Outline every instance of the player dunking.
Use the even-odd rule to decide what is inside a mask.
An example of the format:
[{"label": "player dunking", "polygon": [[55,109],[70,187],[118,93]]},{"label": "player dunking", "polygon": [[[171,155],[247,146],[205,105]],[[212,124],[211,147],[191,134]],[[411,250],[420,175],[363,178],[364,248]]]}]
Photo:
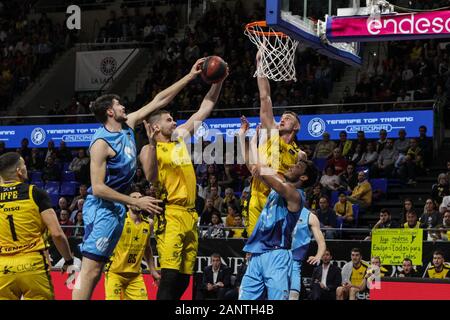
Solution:
[{"label": "player dunking", "polygon": [[151,115],[146,125],[149,142],[141,151],[140,158],[146,177],[150,181],[158,181],[166,198],[165,210],[162,215],[155,215],[155,234],[161,269],[161,279],[157,295],[157,300],[179,300],[189,284],[190,276],[193,272],[198,246],[198,236],[197,225],[198,215],[195,210],[196,188],[196,178],[192,162],[183,139],[191,135],[200,123],[208,117],[218,99],[224,78],[219,83],[213,84],[201,103],[199,110],[190,117],[186,123],[177,127],[176,123],[167,111],[159,111]]},{"label": "player dunking", "polygon": [[[316,256],[308,258],[308,262],[314,264],[319,262],[325,248],[325,244],[317,217],[304,208],[305,195],[302,189],[314,183],[317,177],[317,171],[312,163],[300,159],[296,164],[292,166],[282,175],[273,170],[271,174],[261,175],[263,166],[255,160],[256,146],[257,133],[250,144],[250,152],[245,158],[253,177],[258,177],[271,188],[267,201],[258,219],[254,230],[243,250],[252,254],[248,267],[241,283],[239,300],[254,300],[263,298],[266,293],[268,300],[288,300],[291,286],[292,269],[295,264],[294,259],[307,252],[309,240],[304,234],[303,228],[311,228],[318,243],[319,248]],[[249,126],[247,120],[242,116],[239,135],[241,142],[241,148],[245,148],[245,134]],[[295,250],[291,250],[294,242],[300,242],[301,245],[295,244]],[[246,150],[242,150],[245,156]]]},{"label": "player dunking", "polygon": [[0,300],[16,300],[23,299],[42,300],[55,299],[49,272],[49,263],[46,253],[47,249],[44,236],[47,229],[50,231],[52,239],[57,249],[65,260],[63,270],[73,263],[73,259],[67,238],[61,228],[55,212],[52,207],[50,198],[45,191],[35,186],[24,183],[28,178],[25,162],[18,152],[9,152],[0,156],[0,282]]},{"label": "player dunking", "polygon": [[131,205],[150,212],[157,213],[162,210],[157,204],[162,201],[149,197],[143,197],[138,199],[125,195],[134,177],[136,169],[136,147],[133,129],[151,113],[165,106],[172,101],[176,94],[201,72],[200,67],[203,60],[199,59],[188,74],[168,88],[157,94],[152,101],[137,111],[127,115],[125,111],[125,107],[120,104],[120,98],[115,95],[104,95],[96,99],[91,108],[96,117],[103,125],[94,135],[90,145],[91,160],[90,167],[92,185],[83,207],[83,219],[85,227],[85,234],[81,248],[83,257],[81,270],[76,282],[72,297],[76,300],[90,299],[94,288],[100,277],[104,265],[108,260],[113,251],[122,232],[126,210],[125,205]]},{"label": "player dunking", "polygon": [[[274,133],[259,147],[259,151],[267,160],[267,165],[282,174],[287,170],[289,166],[295,164],[299,158],[306,159],[306,155],[299,148],[295,142],[295,137],[301,126],[299,118],[295,112],[289,111],[284,112],[278,125],[275,121],[270,93],[270,85],[267,78],[258,76],[257,80],[260,98],[260,118],[262,129]],[[248,235],[250,236],[256,224],[258,218],[266,202],[270,189],[261,179],[254,177],[252,181],[250,198],[248,212],[249,217],[248,226]],[[257,64],[261,63],[260,52],[257,53],[256,60]],[[272,131],[279,129],[278,134]],[[271,163],[273,159],[278,163]]]}]

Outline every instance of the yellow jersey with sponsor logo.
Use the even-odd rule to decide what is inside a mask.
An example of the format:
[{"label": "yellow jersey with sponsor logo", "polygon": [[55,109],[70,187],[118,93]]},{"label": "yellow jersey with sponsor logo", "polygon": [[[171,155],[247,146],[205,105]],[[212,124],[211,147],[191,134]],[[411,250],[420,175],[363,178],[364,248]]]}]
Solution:
[{"label": "yellow jersey with sponsor logo", "polygon": [[50,199],[47,193],[43,190],[33,185],[19,182],[0,185],[0,255],[13,255],[21,253],[26,253],[44,250],[49,246],[46,243],[46,233],[47,229],[41,217],[40,213],[52,207]]},{"label": "yellow jersey with sponsor logo", "polygon": [[105,271],[116,273],[141,273],[141,263],[150,237],[151,231],[149,220],[147,217],[141,217],[141,222],[137,224],[130,218],[129,213],[127,213],[122,234],[113,253],[106,267]]},{"label": "yellow jersey with sponsor logo", "polygon": [[187,208],[195,208],[196,190],[196,176],[189,152],[185,143],[180,136],[176,142],[157,142],[158,179],[162,189],[163,189],[166,194],[166,200],[168,205],[178,205]]}]

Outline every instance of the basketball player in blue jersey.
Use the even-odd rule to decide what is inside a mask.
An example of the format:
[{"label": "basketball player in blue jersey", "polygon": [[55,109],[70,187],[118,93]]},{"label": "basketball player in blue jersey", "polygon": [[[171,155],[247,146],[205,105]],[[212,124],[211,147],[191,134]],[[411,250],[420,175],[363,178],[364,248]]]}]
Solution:
[{"label": "basketball player in blue jersey", "polygon": [[[317,171],[313,164],[302,159],[292,166],[282,175],[273,170],[273,174],[261,175],[261,166],[255,158],[256,153],[256,141],[258,133],[253,137],[248,154],[245,149],[245,134],[249,127],[246,118],[241,117],[242,126],[239,133],[241,148],[252,176],[261,179],[271,189],[266,203],[258,219],[253,232],[244,247],[244,251],[252,254],[249,265],[241,283],[239,300],[256,300],[266,297],[270,300],[289,300],[290,278],[292,274],[293,262],[293,253],[298,255],[298,251],[307,253],[308,245],[300,245],[297,250],[292,250],[293,234],[302,234],[297,230],[305,225],[312,230],[319,247],[317,254],[308,258],[308,263],[315,264],[319,263],[325,249],[325,242],[321,232],[318,218],[303,207],[305,195],[301,188],[305,188],[315,183],[317,176]],[[269,168],[264,168],[264,172],[268,173]],[[299,237],[301,243],[306,242]]]},{"label": "basketball player in blue jersey", "polygon": [[73,291],[72,298],[76,300],[90,299],[94,288],[100,278],[103,267],[111,255],[121,235],[126,214],[126,205],[134,206],[151,213],[159,213],[163,210],[158,206],[161,201],[150,197],[132,198],[126,194],[133,180],[136,169],[136,146],[134,134],[134,128],[138,125],[151,113],[169,104],[180,91],[201,72],[201,66],[205,59],[198,59],[188,74],[168,88],[157,94],[153,100],[135,112],[127,115],[125,111],[125,107],[121,105],[119,96],[110,94],[99,97],[91,106],[91,110],[102,125],[94,135],[90,145],[91,164],[90,162],[91,184],[83,209],[83,220],[85,227],[85,235],[81,246],[82,260],[82,266]]}]

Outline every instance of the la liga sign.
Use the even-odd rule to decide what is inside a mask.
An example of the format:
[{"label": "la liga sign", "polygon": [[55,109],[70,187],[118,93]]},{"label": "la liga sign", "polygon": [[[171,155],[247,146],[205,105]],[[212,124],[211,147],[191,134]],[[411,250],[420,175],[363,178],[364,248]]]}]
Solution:
[{"label": "la liga sign", "polygon": [[389,15],[382,15],[377,17],[363,16],[337,17],[328,17],[327,21],[326,32],[327,39],[331,42],[362,42],[396,40],[428,39],[433,38],[450,38],[450,11],[437,11],[435,12],[412,13]]}]

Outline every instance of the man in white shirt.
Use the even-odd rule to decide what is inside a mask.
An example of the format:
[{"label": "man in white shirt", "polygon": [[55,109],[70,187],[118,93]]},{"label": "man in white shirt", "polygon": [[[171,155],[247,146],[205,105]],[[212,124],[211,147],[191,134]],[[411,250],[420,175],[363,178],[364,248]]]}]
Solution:
[{"label": "man in white shirt", "polygon": [[330,250],[327,248],[322,258],[322,264],[314,269],[312,277],[312,287],[311,300],[336,300],[336,289],[340,285],[342,281],[341,272],[340,268],[331,263],[332,257]]}]

